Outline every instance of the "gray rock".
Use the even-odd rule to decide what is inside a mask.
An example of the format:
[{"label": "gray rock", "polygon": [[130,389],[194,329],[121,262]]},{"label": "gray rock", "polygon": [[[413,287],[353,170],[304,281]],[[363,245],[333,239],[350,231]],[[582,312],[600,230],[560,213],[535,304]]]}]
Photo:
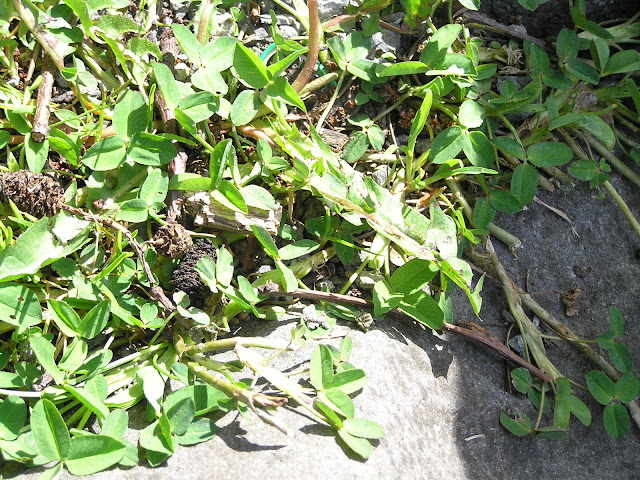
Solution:
[{"label": "gray rock", "polygon": [[349,0],[322,0],[318,2],[318,12],[320,20],[323,22],[331,18],[339,15],[343,13],[349,4]]},{"label": "gray rock", "polygon": [[390,52],[395,55],[400,47],[401,39],[401,35],[397,32],[386,29],[383,29],[379,32],[377,32],[371,36],[371,40],[375,50],[382,52]]},{"label": "gray rock", "polygon": [[[572,28],[573,24],[569,10],[569,3],[565,0],[551,0],[540,6],[533,12],[527,10],[514,0],[481,0],[481,11],[487,14],[496,20],[507,25],[514,23],[519,23],[520,18],[530,35],[543,38],[550,35],[555,35],[564,27]],[[605,20],[631,16],[639,10],[638,0],[591,0],[586,2],[586,17],[590,20],[601,22]]]}]

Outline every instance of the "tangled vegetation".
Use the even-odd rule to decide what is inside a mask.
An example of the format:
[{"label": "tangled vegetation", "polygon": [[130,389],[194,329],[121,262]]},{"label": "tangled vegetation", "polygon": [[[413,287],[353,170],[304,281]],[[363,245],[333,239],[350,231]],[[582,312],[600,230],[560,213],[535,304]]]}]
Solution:
[{"label": "tangled vegetation", "polygon": [[[584,0],[570,6],[575,29],[563,29],[553,42],[545,42],[493,21],[493,38],[476,14],[480,0],[460,0],[464,10],[453,12],[453,1],[365,0],[321,24],[316,0],[275,1],[278,9],[296,18],[306,35],[284,38],[274,11],[261,13],[259,4],[231,0],[186,2],[187,17],[156,1],[3,0],[0,4],[0,149],[0,450],[5,459],[35,466],[50,464],[49,479],[66,469],[76,476],[138,463],[140,451],[152,467],[163,463],[179,446],[199,443],[216,435],[215,419],[232,410],[254,415],[286,432],[275,411],[291,399],[316,420],[333,428],[343,447],[366,459],[383,432],[377,423],[356,417],[353,396],[367,389],[365,371],[350,363],[351,340],[345,336],[337,347],[322,343],[339,318],[364,329],[387,314],[406,315],[425,325],[485,344],[518,364],[512,381],[541,412],[535,423],[523,413],[499,415],[503,425],[517,435],[564,438],[572,415],[588,426],[592,414],[572,389],[580,382],[566,379],[546,355],[542,335],[524,308],[594,361],[598,368],[587,375],[587,388],[604,408],[605,428],[613,438],[626,434],[630,418],[640,424],[640,411],[634,401],[640,386],[624,343],[621,312],[610,309],[610,330],[597,338],[598,349],[580,339],[510,280],[491,244],[492,238],[518,249],[519,240],[492,223],[496,212],[517,212],[533,201],[538,188],[552,190],[583,181],[596,191],[613,197],[639,236],[640,225],[609,181],[612,169],[640,187],[638,174],[613,153],[616,145],[636,166],[639,162],[640,94],[638,88],[640,20],[605,27],[584,18]],[[450,294],[459,287],[479,315],[483,277],[474,278],[468,257],[500,279],[524,345],[519,355],[488,334],[454,324]],[[321,302],[305,306],[289,341],[231,336],[231,326],[241,321],[289,319],[283,296]],[[270,366],[265,349],[278,353],[316,343],[307,368],[295,379]],[[124,439],[130,407],[146,400],[151,423],[141,432],[139,447]],[[371,37],[389,31],[403,38],[396,49],[377,49]],[[258,45],[245,28],[258,23],[268,25],[269,41]],[[553,425],[541,426],[541,414],[553,407]],[[216,360],[216,352],[233,350],[236,361]],[[545,2],[518,0],[529,10]],[[373,280],[368,291],[358,283],[363,276]],[[400,12],[398,25],[386,20]]]}]

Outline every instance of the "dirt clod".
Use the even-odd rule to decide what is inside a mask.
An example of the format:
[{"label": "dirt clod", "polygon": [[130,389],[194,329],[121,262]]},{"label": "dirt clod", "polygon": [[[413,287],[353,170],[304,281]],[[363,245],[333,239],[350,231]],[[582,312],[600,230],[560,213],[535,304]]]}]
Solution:
[{"label": "dirt clod", "polygon": [[0,172],[0,201],[5,202],[12,201],[22,210],[38,218],[45,216],[53,216],[59,212],[64,201],[64,190],[56,180],[46,175],[38,173],[34,173],[24,170],[16,172]]},{"label": "dirt clod", "polygon": [[216,250],[212,242],[207,239],[196,239],[193,248],[185,253],[182,259],[174,271],[172,277],[171,283],[174,290],[181,290],[188,294],[191,301],[191,305],[200,308],[204,307],[207,299],[211,293],[210,289],[203,282],[194,267],[203,256],[207,256],[214,260],[217,259]]},{"label": "dirt clod", "polygon": [[181,225],[177,223],[170,223],[159,228],[154,236],[153,241],[154,246],[159,254],[172,258],[178,258],[193,248],[193,242],[187,230]]}]

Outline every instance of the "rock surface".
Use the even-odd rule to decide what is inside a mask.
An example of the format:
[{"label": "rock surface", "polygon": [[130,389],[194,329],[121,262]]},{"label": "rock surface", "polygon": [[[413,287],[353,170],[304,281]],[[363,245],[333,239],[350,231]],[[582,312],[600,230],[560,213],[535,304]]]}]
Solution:
[{"label": "rock surface", "polygon": [[[569,11],[569,3],[565,0],[551,0],[540,6],[532,12],[524,8],[515,0],[482,0],[480,10],[496,20],[507,25],[520,22],[526,27],[529,34],[538,37],[543,38],[549,35],[555,35],[564,27],[572,28],[573,25]],[[585,2],[587,19],[598,22],[630,16],[640,11],[640,6],[636,0],[591,0]]]}]

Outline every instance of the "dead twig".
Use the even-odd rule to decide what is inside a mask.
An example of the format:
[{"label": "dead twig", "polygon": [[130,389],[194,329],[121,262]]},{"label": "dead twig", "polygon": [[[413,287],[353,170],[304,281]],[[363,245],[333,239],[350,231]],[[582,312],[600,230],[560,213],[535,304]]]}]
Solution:
[{"label": "dead twig", "polygon": [[[442,328],[445,332],[456,334],[468,340],[485,345],[498,353],[502,356],[527,369],[534,375],[546,382],[552,381],[551,377],[530,363],[520,357],[501,343],[499,339],[482,332],[462,327],[444,322]],[[267,288],[260,289],[261,293],[271,296],[285,295],[314,300],[351,305],[370,309],[373,307],[372,303],[364,299],[345,295],[311,290],[303,290],[299,289],[288,293],[279,289]],[[392,312],[399,315],[406,316],[401,310],[394,309]],[[271,287],[276,284],[270,284]]]},{"label": "dead twig", "polygon": [[47,137],[50,131],[49,122],[51,101],[54,76],[54,67],[49,56],[45,55],[41,72],[42,82],[38,90],[37,99],[37,104],[34,119],[31,138],[36,142],[42,143]]},{"label": "dead twig", "polygon": [[305,64],[292,84],[293,89],[298,93],[308,84],[318,59],[320,38],[320,23],[318,15],[318,0],[308,0],[309,20],[309,38],[307,59]]},{"label": "dead twig", "polygon": [[166,296],[163,289],[156,282],[154,278],[149,265],[145,258],[143,248],[127,228],[111,218],[98,216],[92,214],[81,209],[64,204],[59,207],[65,211],[71,214],[82,218],[87,221],[94,222],[114,229],[122,233],[127,239],[134,250],[141,263],[144,272],[148,279],[150,287],[150,293],[153,298],[161,303],[166,310],[170,313],[176,312],[176,308],[172,301]]}]

